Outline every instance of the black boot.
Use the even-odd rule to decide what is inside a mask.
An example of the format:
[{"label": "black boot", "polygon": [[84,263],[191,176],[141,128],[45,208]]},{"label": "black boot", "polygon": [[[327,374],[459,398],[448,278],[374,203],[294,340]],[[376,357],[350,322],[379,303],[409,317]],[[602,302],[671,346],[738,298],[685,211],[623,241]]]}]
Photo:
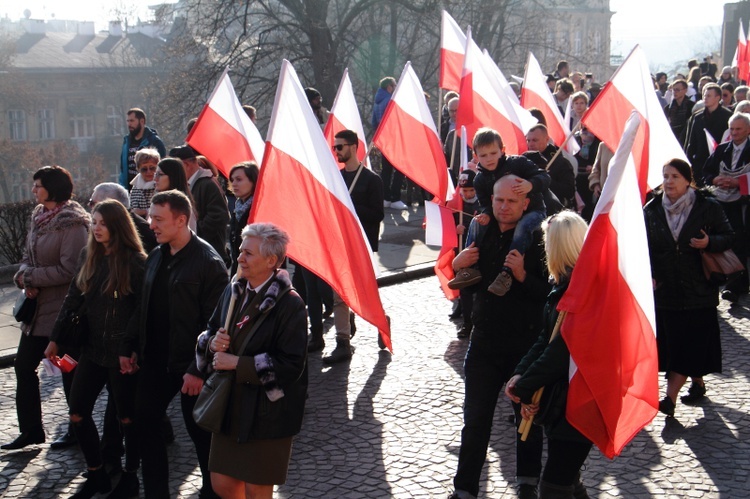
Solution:
[{"label": "black boot", "polygon": [[324,349],[325,343],[323,337],[323,330],[322,326],[311,328],[310,338],[308,344],[308,349],[307,349],[309,353],[320,351]]},{"label": "black boot", "polygon": [[50,444],[50,449],[62,449],[70,447],[75,445],[78,443],[72,424],[69,424],[66,432]]},{"label": "black boot", "polygon": [[13,450],[20,449],[29,445],[36,444],[40,444],[45,442],[45,436],[43,427],[39,426],[34,429],[29,431],[23,432],[12,442],[0,446],[0,449],[9,450]]},{"label": "black boot", "polygon": [[126,499],[134,497],[138,497],[140,486],[139,480],[136,471],[124,471],[121,475],[120,479],[117,485],[107,497],[107,499]]},{"label": "black boot", "polygon": [[552,484],[544,481],[541,481],[539,485],[539,499],[572,499],[573,497],[574,486],[572,485],[564,486]]},{"label": "black boot", "polygon": [[89,499],[98,493],[105,493],[111,491],[111,481],[103,466],[95,470],[89,470],[87,480],[79,490],[75,494],[71,496],[71,499]]}]

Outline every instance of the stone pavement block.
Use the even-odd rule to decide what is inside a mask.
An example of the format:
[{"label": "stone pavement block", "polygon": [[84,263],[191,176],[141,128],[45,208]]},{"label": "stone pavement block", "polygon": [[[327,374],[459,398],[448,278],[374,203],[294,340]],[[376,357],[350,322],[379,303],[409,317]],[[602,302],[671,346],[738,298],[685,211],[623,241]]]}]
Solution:
[{"label": "stone pavement block", "polygon": [[[456,326],[447,319],[450,308],[433,277],[381,288],[385,310],[393,317],[394,355],[378,350],[375,329],[358,318],[358,332],[353,341],[357,348],[351,363],[323,366],[320,353],[309,356],[310,392],[302,432],[295,440],[288,482],[276,490],[277,498],[339,497],[346,498],[379,498],[446,497],[451,492],[460,441],[463,396],[462,361],[468,342],[456,340]],[[710,400],[696,407],[678,404],[674,420],[658,415],[615,460],[610,461],[594,448],[582,476],[592,498],[702,497],[747,497],[750,468],[750,420],[746,417],[750,402],[750,329],[748,323],[750,299],[743,297],[738,307],[720,307],[724,354],[724,374],[706,376]],[[83,460],[78,450],[51,451],[46,443],[21,452],[0,452],[0,494],[4,497],[66,497],[82,482]],[[479,495],[494,499],[515,498],[514,426],[505,420],[511,408],[502,396],[497,406],[491,440]],[[169,409],[178,442],[169,447],[173,496],[196,498],[201,482],[192,446],[183,426],[178,402]],[[65,428],[67,412],[59,380],[42,376],[44,420],[49,442]],[[0,442],[8,442],[18,434],[13,400],[15,383],[12,368],[4,368],[0,377]],[[97,402],[97,413],[103,412],[104,399]],[[326,338],[331,345],[335,332],[329,331]]]}]

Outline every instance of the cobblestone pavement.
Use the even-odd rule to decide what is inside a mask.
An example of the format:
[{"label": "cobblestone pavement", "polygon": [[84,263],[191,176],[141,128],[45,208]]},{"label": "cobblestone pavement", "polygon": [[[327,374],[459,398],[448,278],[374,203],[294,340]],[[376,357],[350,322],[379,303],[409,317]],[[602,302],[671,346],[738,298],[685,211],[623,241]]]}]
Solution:
[{"label": "cobblestone pavement", "polygon": [[[277,490],[276,498],[334,497],[338,498],[447,497],[451,490],[460,438],[463,389],[461,366],[467,342],[455,339],[456,326],[446,319],[450,309],[432,277],[381,289],[384,305],[393,320],[395,355],[378,351],[374,329],[358,318],[358,331],[352,343],[358,348],[350,365],[324,366],[318,353],[310,356],[310,396],[303,430],[295,442],[288,483]],[[613,462],[606,459],[595,448],[589,457],[583,476],[592,497],[621,497],[714,498],[747,497],[750,486],[750,423],[749,416],[750,330],[748,322],[750,300],[745,298],[730,310],[722,304],[721,317],[725,374],[708,376],[709,401],[697,407],[679,406],[674,420],[658,416]],[[20,451],[0,453],[0,492],[4,497],[65,498],[82,482],[83,461],[79,450],[51,451],[47,444]],[[504,397],[499,403],[481,487],[482,497],[514,498],[514,475],[513,426],[505,419],[511,411]],[[178,440],[169,447],[174,496],[195,498],[200,481],[192,448],[181,421],[177,404],[169,408]],[[8,442],[17,435],[13,397],[15,382],[12,367],[0,370],[0,441]],[[44,417],[49,439],[64,428],[66,410],[59,382],[43,376]],[[332,330],[327,334],[328,350],[334,342]]]}]

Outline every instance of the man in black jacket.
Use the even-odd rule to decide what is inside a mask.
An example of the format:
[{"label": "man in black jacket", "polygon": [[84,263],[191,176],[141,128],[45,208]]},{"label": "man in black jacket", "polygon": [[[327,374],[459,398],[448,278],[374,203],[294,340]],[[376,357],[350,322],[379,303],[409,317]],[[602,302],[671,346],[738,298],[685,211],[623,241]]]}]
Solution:
[{"label": "man in black jacket", "polygon": [[[170,497],[166,446],[160,432],[160,421],[168,405],[177,393],[181,391],[181,407],[187,430],[195,446],[203,478],[200,497],[218,497],[212,492],[208,463],[211,434],[199,428],[193,420],[192,411],[204,381],[195,364],[195,346],[197,337],[205,328],[228,281],[227,270],[221,258],[211,246],[190,231],[188,224],[192,209],[188,198],[180,192],[172,190],[155,194],[150,210],[151,226],[160,245],[149,255],[146,264],[138,330],[128,332],[128,340],[124,344],[121,369],[127,372],[140,368],[136,401],[136,426],[141,447],[143,483],[146,497]],[[137,359],[127,357],[131,351],[139,352]]]},{"label": "man in black jacket", "polygon": [[728,126],[728,121],[732,114],[730,110],[721,106],[721,88],[712,82],[704,86],[702,96],[705,105],[704,109],[693,114],[688,123],[684,148],[694,173],[694,178],[699,187],[703,186],[703,172],[704,166],[709,156],[709,150],[705,131],[709,132],[717,144],[722,142],[722,137]]},{"label": "man in black jacket", "polygon": [[[384,209],[383,205],[384,195],[383,183],[380,177],[369,169],[357,159],[358,139],[356,132],[349,130],[342,130],[335,135],[333,149],[339,163],[343,163],[344,167],[341,172],[350,194],[356,213],[365,232],[369,244],[373,252],[377,252],[380,224],[384,217]],[[337,345],[330,355],[323,358],[323,362],[331,364],[351,359],[353,351],[350,345],[353,317],[348,306],[337,293],[333,295],[333,311]]]},{"label": "man in black jacket", "polygon": [[[475,498],[479,491],[479,482],[487,451],[497,399],[505,382],[509,379],[519,361],[534,343],[542,326],[541,318],[546,297],[550,289],[545,274],[545,258],[539,229],[534,231],[532,244],[524,255],[510,248],[515,228],[529,204],[526,194],[517,194],[512,190],[519,177],[508,175],[500,178],[495,184],[492,199],[493,220],[487,225],[478,227],[483,233],[478,247],[471,244],[454,259],[453,268],[464,268],[477,264],[483,281],[467,290],[476,292],[472,316],[474,327],[464,364],[465,376],[464,425],[462,432],[458,466],[454,481],[455,492],[451,497],[456,499]],[[536,489],[541,471],[542,439],[542,427],[533,427],[527,441],[521,442],[516,431],[516,473],[520,497],[536,497]],[[517,282],[502,296],[498,296],[487,289],[504,266],[510,268]],[[515,404],[516,421],[520,422],[520,405]]]}]

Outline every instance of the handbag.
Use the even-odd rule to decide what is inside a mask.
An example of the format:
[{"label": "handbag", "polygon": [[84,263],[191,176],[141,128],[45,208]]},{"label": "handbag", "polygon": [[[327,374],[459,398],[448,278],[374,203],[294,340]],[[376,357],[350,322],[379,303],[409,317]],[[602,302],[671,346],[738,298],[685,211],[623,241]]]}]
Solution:
[{"label": "handbag", "polygon": [[85,343],[89,334],[89,327],[88,318],[86,312],[86,303],[84,298],[79,307],[66,310],[65,314],[60,325],[55,341],[60,344],[70,347],[79,347]]},{"label": "handbag", "polygon": [[36,298],[28,298],[26,295],[24,290],[21,290],[17,298],[13,308],[13,315],[16,321],[28,324],[33,320],[36,310],[37,302]]},{"label": "handbag", "polygon": [[742,263],[733,251],[730,249],[725,251],[716,253],[712,252],[702,251],[701,254],[703,268],[706,279],[712,283],[717,285],[726,283],[731,276],[744,270]]},{"label": "handbag", "polygon": [[[212,433],[223,433],[227,420],[229,404],[231,397],[232,388],[235,383],[235,370],[229,371],[214,371],[204,383],[198,396],[193,409],[193,417],[196,424],[203,429]],[[250,330],[238,352],[242,353],[268,313],[262,313],[258,318]]]}]

